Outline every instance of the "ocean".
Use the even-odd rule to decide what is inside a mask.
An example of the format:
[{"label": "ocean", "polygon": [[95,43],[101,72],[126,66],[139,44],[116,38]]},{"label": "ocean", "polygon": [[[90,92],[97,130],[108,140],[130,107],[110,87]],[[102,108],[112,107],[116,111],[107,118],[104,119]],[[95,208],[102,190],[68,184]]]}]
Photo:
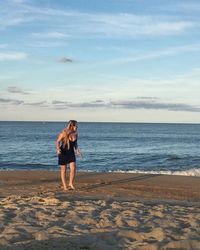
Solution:
[{"label": "ocean", "polygon": [[[78,130],[79,134],[79,138],[78,143],[83,155],[82,159],[77,158],[77,171],[110,172],[119,172],[142,173],[185,175],[200,176],[200,124],[161,124],[139,123],[100,123],[80,122]],[[55,144],[58,135],[67,124],[63,122],[0,122],[0,170],[59,170],[57,163],[57,158]]]}]

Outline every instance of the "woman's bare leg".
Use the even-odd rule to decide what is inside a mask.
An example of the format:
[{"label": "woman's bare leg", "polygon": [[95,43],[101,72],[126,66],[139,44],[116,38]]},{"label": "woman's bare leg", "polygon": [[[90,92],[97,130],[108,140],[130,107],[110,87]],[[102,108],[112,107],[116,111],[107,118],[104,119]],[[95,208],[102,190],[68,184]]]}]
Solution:
[{"label": "woman's bare leg", "polygon": [[63,186],[64,190],[67,190],[66,173],[66,165],[61,165],[61,179]]},{"label": "woman's bare leg", "polygon": [[71,162],[70,165],[70,173],[69,186],[73,189],[75,189],[74,185],[76,170],[76,163],[75,162]]}]

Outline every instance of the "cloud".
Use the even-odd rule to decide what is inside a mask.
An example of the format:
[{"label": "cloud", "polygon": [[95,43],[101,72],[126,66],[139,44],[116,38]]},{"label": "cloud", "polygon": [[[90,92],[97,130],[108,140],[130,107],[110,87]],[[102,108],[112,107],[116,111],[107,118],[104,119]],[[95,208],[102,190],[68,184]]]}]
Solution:
[{"label": "cloud", "polygon": [[32,37],[33,36],[37,38],[46,39],[52,38],[56,39],[60,39],[64,38],[69,37],[69,35],[59,32],[45,32],[47,33],[43,32],[45,33],[32,33]]},{"label": "cloud", "polygon": [[[75,35],[78,33],[78,35],[86,35],[90,37],[93,36],[113,38],[118,38],[123,37],[123,39],[130,38],[136,38],[146,36],[156,37],[159,36],[178,35],[182,33],[191,28],[198,27],[199,24],[194,21],[182,20],[173,20],[173,18],[166,16],[141,15],[122,13],[111,14],[97,13],[93,14],[89,13],[75,13],[71,21],[72,25],[75,26],[74,30],[70,32]],[[79,22],[74,21],[79,18]],[[68,27],[67,23],[65,27]]]},{"label": "cloud", "polygon": [[27,3],[27,0],[12,0],[12,2],[18,4],[22,4]]},{"label": "cloud", "polygon": [[57,105],[67,105],[71,103],[71,102],[62,101],[58,101],[54,100],[53,102],[52,100],[52,104]]},{"label": "cloud", "polygon": [[[157,36],[176,35],[180,34],[188,29],[194,27],[198,27],[196,22],[180,20],[181,21],[170,20],[170,18],[165,18],[161,16],[150,16],[129,14],[123,13],[125,14],[120,14],[106,15],[104,14],[93,17],[93,16],[88,17],[88,19],[92,19],[91,23],[95,23],[93,30],[93,33],[106,35],[108,37],[112,37],[135,38],[143,36]],[[90,24],[89,26],[85,26],[85,32],[90,31],[88,30],[92,28]]]},{"label": "cloud", "polygon": [[12,99],[0,98],[0,103],[4,104],[19,105],[24,103],[24,101],[20,100]]},{"label": "cloud", "polygon": [[8,45],[6,44],[0,44],[0,49],[6,48]]},{"label": "cloud", "polygon": [[65,47],[67,43],[61,40],[51,41],[45,41],[47,40],[43,41],[45,40],[42,41],[38,40],[30,43],[27,43],[27,46],[35,48],[46,48],[61,47]]},{"label": "cloud", "polygon": [[154,101],[160,99],[157,97],[147,97],[149,96],[145,97],[146,96],[142,97],[143,96],[139,97],[136,97],[136,99],[143,100],[147,100]]},{"label": "cloud", "polygon": [[23,60],[27,58],[27,54],[25,53],[19,53],[15,52],[17,53],[0,53],[0,61],[18,61]]},{"label": "cloud", "polygon": [[98,108],[107,107],[107,104],[104,102],[98,102],[94,101],[96,102],[89,102],[75,103],[71,104],[70,107],[79,108]]},{"label": "cloud", "polygon": [[200,112],[200,107],[193,106],[188,104],[178,103],[167,103],[163,102],[147,101],[134,100],[132,101],[125,101],[121,100],[123,101],[114,101],[110,102],[110,105],[115,108],[134,109],[145,109],[150,110],[148,109],[155,110],[162,110],[177,111],[196,112]]},{"label": "cloud", "polygon": [[200,3],[198,2],[184,2],[186,3],[181,3],[177,5],[177,7],[179,10],[183,10],[187,12],[192,12],[190,13],[194,14],[194,12],[199,12],[200,10]]},{"label": "cloud", "polygon": [[18,87],[14,86],[11,86],[7,88],[7,91],[10,93],[14,93],[26,95],[31,93],[25,91]]},{"label": "cloud", "polygon": [[50,105],[45,101],[35,102],[31,102],[29,103],[22,100],[13,99],[7,98],[0,98],[0,103],[6,105],[15,105],[13,106],[20,105],[28,106],[43,107],[47,107]]},{"label": "cloud", "polygon": [[46,101],[42,101],[40,102],[35,102],[29,103],[25,103],[23,104],[29,106],[42,107],[48,107],[49,106],[47,102]]},{"label": "cloud", "polygon": [[52,103],[54,107],[54,108],[58,109],[73,108],[91,108],[106,107],[107,105],[104,101],[100,100],[95,100],[97,101],[86,102],[74,103],[62,101],[53,101]]},{"label": "cloud", "polygon": [[42,38],[54,38],[61,39],[69,36],[74,37],[93,37],[95,36],[115,38],[121,37],[126,38],[136,38],[142,36],[153,36],[178,35],[192,28],[199,27],[198,22],[192,21],[179,17],[180,18],[164,15],[152,15],[120,13],[92,13],[76,11],[65,9],[45,8],[41,6],[26,4],[13,5],[3,3],[1,7],[0,14],[3,18],[0,21],[1,28],[5,28],[9,26],[18,25],[25,23],[37,23],[39,24],[44,21],[48,26],[54,25],[68,31],[68,35],[62,32],[33,33],[34,36]]},{"label": "cloud", "polygon": [[59,62],[64,64],[65,63],[73,63],[74,61],[75,60],[67,57],[62,57],[58,59],[58,63]]},{"label": "cloud", "polygon": [[102,100],[96,100],[92,103],[104,103],[104,101]]},{"label": "cloud", "polygon": [[196,44],[191,44],[180,46],[168,48],[151,52],[144,54],[128,57],[121,58],[106,62],[105,64],[122,64],[134,62],[142,61],[160,58],[168,56],[170,56],[182,53],[186,53],[191,52],[200,51],[200,43],[194,43]]},{"label": "cloud", "polygon": [[[8,15],[4,15],[5,17],[6,18],[2,18],[0,21],[0,30],[6,28],[10,26],[16,26],[27,21],[26,20],[25,18],[16,17],[12,17]],[[1,15],[1,11],[0,13]]]},{"label": "cloud", "polygon": [[153,97],[138,97],[133,100],[110,100],[112,101],[97,100],[85,102],[71,102],[65,101],[55,100],[50,103],[46,101],[32,102],[25,102],[21,100],[12,99],[0,98],[0,104],[20,105],[37,107],[46,108],[46,107],[56,109],[63,110],[72,108],[75,109],[96,109],[100,108],[111,109],[116,109],[137,110],[141,109],[148,110],[164,110],[176,112],[200,112],[200,107],[188,104],[182,103],[164,102],[158,100],[160,99]]},{"label": "cloud", "polygon": [[102,100],[98,100],[89,102],[85,102],[73,103],[61,101],[53,101],[52,103],[54,108],[56,109],[77,108],[101,108],[118,109],[116,108],[125,109],[136,109],[157,110],[162,110],[175,111],[196,112],[200,112],[200,107],[182,103],[174,103],[158,102],[158,98],[150,97],[139,97],[134,100],[128,101],[127,100],[111,101],[107,102]]}]

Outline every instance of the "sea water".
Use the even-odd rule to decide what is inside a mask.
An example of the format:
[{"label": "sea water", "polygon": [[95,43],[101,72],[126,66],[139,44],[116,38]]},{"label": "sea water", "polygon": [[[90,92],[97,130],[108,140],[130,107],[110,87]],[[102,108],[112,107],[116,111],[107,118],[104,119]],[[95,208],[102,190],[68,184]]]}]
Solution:
[{"label": "sea water", "polygon": [[[78,130],[79,134],[78,143],[83,155],[82,159],[77,159],[77,171],[107,172],[122,172],[141,173],[174,174],[200,176],[200,124],[161,124],[139,123],[89,123],[80,122]],[[56,152],[55,142],[59,134],[66,125],[64,122],[0,122],[0,170],[59,170]]]}]

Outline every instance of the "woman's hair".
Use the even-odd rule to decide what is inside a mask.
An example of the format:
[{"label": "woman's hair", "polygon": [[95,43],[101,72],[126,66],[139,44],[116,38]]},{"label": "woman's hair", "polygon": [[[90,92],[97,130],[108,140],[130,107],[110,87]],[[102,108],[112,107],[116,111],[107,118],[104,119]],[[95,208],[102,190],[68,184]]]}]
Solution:
[{"label": "woman's hair", "polygon": [[77,121],[75,120],[70,120],[68,123],[66,128],[62,131],[63,137],[63,144],[65,147],[66,145],[69,150],[70,145],[69,138],[72,131],[72,128],[77,125]]},{"label": "woman's hair", "polygon": [[75,120],[70,120],[67,126],[67,129],[72,130],[72,126],[73,127],[77,125],[77,121]]}]

